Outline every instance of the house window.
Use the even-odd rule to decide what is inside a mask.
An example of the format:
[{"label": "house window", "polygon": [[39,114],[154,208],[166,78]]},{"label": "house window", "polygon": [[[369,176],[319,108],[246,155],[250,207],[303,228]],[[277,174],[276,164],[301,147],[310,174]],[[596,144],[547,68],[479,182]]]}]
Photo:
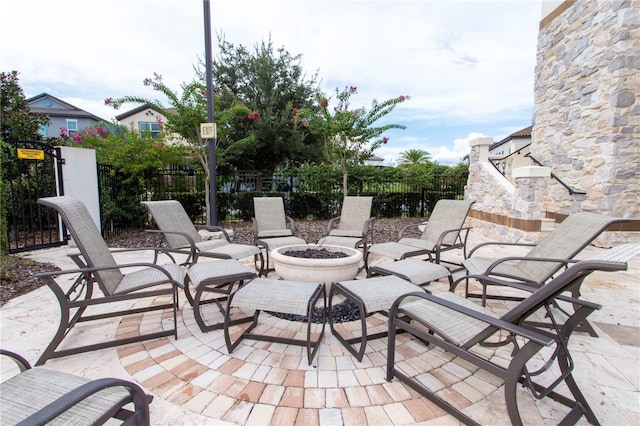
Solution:
[{"label": "house window", "polygon": [[48,136],[48,126],[44,124],[42,124],[39,126],[38,133],[39,134],[45,138],[49,137]]},{"label": "house window", "polygon": [[77,120],[73,120],[67,119],[66,122],[67,131],[69,136],[71,136],[77,133],[78,131],[78,122]]},{"label": "house window", "polygon": [[156,138],[160,136],[161,132],[160,125],[155,122],[139,122],[139,129],[141,136],[151,136],[151,138]]}]

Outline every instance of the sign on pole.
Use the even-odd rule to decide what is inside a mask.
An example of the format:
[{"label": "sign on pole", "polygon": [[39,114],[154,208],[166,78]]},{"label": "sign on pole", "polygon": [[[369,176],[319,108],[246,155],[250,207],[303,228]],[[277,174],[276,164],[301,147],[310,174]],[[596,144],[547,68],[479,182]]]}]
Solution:
[{"label": "sign on pole", "polygon": [[200,131],[202,139],[216,139],[217,137],[217,131],[216,124],[214,123],[201,123],[201,126]]}]

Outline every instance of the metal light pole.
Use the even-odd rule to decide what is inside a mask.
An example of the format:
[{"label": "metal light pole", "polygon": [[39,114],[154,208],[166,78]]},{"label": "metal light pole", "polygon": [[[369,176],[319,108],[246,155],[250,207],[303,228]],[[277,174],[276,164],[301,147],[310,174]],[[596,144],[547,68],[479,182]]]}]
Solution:
[{"label": "metal light pole", "polygon": [[[214,94],[213,89],[211,31],[210,4],[210,0],[203,0],[204,12],[205,55],[206,65],[206,77],[207,105],[208,123],[215,123],[214,108]],[[210,207],[209,218],[209,225],[218,226],[217,197],[216,160],[216,144],[217,132],[214,131],[212,137],[208,139],[208,163],[210,180],[209,193],[209,203]]]}]

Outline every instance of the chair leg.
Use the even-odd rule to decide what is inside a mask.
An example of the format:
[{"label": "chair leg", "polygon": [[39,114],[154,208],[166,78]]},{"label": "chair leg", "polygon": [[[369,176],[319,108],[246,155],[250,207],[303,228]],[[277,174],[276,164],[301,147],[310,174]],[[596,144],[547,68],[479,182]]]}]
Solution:
[{"label": "chair leg", "polygon": [[[331,288],[329,298],[329,323],[331,332],[356,359],[361,363],[366,348],[367,338],[366,310],[361,300],[355,297],[350,297],[346,292],[339,290],[339,284],[334,283]],[[345,297],[357,306],[361,322],[361,337],[347,339],[343,336],[335,329],[333,321],[333,298],[336,292],[336,291],[343,294]],[[354,343],[360,343],[357,348]]]},{"label": "chair leg", "polygon": [[[265,259],[263,254],[261,250],[259,253],[254,255],[254,264],[256,268],[257,269],[258,269],[258,277],[266,276],[267,275],[267,271],[265,269]],[[259,270],[257,266],[258,262],[258,258],[260,266]]]},{"label": "chair leg", "polygon": [[[41,366],[49,359],[53,357],[55,351],[62,341],[68,331],[82,314],[86,307],[81,307],[75,314],[72,321],[70,321],[70,308],[67,297],[60,287],[54,282],[47,282],[48,285],[55,295],[59,303],[61,316],[57,331],[51,341],[35,364],[35,366]],[[90,294],[84,299],[90,299],[92,283],[88,283],[87,292]]]},{"label": "chair leg", "polygon": [[511,361],[504,377],[504,385],[505,399],[507,410],[510,420],[513,425],[522,425],[522,420],[519,412],[517,400],[517,390],[520,379],[528,361],[533,356],[542,348],[542,345],[530,341],[522,347],[518,349]]},{"label": "chair leg", "polygon": [[[218,309],[224,317],[226,314],[226,310],[220,302],[229,300],[227,295],[232,291],[234,282],[228,282],[226,283],[219,283],[210,288],[211,285],[200,285],[196,290],[192,305],[195,320],[202,333],[223,328],[225,324],[224,322],[225,321],[213,324],[207,324],[202,315],[202,306],[215,303]],[[251,321],[253,317],[245,317],[229,321],[229,325],[235,325]],[[215,297],[212,299],[202,301],[202,297],[206,293],[212,292],[222,294],[224,294],[224,296]],[[244,281],[239,281],[239,288],[243,285]]]}]

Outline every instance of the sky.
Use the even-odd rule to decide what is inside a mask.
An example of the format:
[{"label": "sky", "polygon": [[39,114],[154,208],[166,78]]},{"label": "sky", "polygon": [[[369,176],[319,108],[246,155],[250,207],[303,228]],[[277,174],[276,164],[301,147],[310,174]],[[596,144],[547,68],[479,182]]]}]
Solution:
[{"label": "sky", "polygon": [[[317,71],[321,87],[328,95],[335,95],[335,88],[356,86],[359,92],[351,98],[354,105],[369,108],[373,99],[382,100],[401,95],[410,96],[410,100],[401,104],[381,122],[405,125],[406,130],[390,130],[385,134],[390,140],[374,153],[388,165],[394,165],[402,152],[412,149],[426,150],[437,163],[455,165],[468,153],[470,140],[487,136],[498,141],[516,131],[531,125],[538,28],[541,14],[541,1],[513,0],[509,1],[345,0],[210,0],[213,56],[218,56],[217,38],[220,34],[229,42],[251,49],[270,38],[275,48],[283,47],[292,55],[302,54],[301,65],[309,77]],[[20,84],[27,97],[48,93],[108,121],[137,105],[126,104],[117,111],[104,105],[105,98],[133,95],[156,99],[159,94],[143,84],[144,79],[158,72],[167,85],[177,91],[182,83],[191,81],[195,75],[194,67],[204,55],[204,0],[111,0],[102,2],[83,0],[30,0],[5,2],[2,9],[0,71],[19,71]]]}]

